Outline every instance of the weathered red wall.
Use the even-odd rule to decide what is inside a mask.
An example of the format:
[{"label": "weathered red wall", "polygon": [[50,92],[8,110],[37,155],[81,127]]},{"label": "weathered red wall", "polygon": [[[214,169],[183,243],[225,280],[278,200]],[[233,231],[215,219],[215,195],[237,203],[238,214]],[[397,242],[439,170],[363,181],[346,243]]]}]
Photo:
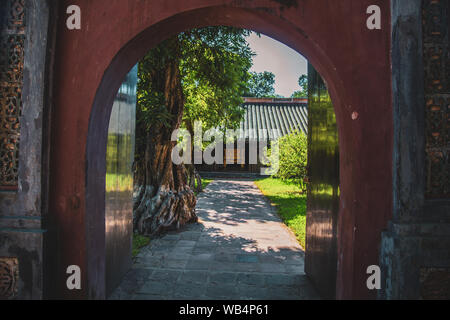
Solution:
[{"label": "weathered red wall", "polygon": [[[366,289],[366,267],[378,263],[380,234],[391,214],[392,137],[393,133],[391,104],[389,0],[299,0],[297,7],[286,8],[279,4],[289,1],[251,0],[73,0],[62,2],[56,57],[55,103],[52,116],[51,191],[51,213],[58,235],[58,253],[54,256],[59,272],[57,278],[60,294],[69,298],[103,296],[102,282],[104,234],[94,228],[101,226],[101,205],[90,204],[102,202],[102,179],[102,159],[106,149],[103,139],[108,127],[109,114],[114,96],[127,71],[153,46],[166,37],[192,27],[221,24],[249,28],[266,34],[289,45],[307,57],[327,82],[336,111],[340,138],[341,168],[341,199],[339,228],[337,298],[372,298],[376,295]],[[83,290],[78,292],[65,291],[65,269],[74,263],[83,267]],[[73,4],[79,5],[82,11],[82,30],[69,31],[65,26],[66,7]],[[366,7],[376,3],[382,8],[382,30],[369,31],[366,27]],[[351,117],[357,113],[357,120]]]}]

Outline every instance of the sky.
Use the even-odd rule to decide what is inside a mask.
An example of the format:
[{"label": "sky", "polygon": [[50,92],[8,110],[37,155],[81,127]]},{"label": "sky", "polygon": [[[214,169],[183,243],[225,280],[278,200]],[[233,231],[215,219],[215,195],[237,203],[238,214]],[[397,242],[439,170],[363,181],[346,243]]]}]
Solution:
[{"label": "sky", "polygon": [[303,74],[307,74],[307,60],[294,50],[283,44],[271,38],[261,34],[260,38],[253,31],[252,33],[247,39],[251,48],[258,55],[253,58],[254,65],[251,70],[257,72],[269,71],[275,74],[275,93],[285,97],[290,97],[294,91],[298,91],[300,88],[298,84],[299,77]]}]

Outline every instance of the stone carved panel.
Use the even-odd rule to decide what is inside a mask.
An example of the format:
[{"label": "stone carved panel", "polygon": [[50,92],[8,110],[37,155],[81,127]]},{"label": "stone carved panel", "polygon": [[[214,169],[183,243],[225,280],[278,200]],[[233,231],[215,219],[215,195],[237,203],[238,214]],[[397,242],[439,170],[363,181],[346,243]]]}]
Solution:
[{"label": "stone carved panel", "polygon": [[10,32],[15,33],[25,33],[25,0],[7,0],[8,12],[7,23],[7,27]]},{"label": "stone carved panel", "polygon": [[448,25],[448,0],[423,0],[423,24],[424,42],[429,43],[440,43],[444,42],[446,37],[448,37],[448,30],[445,25]]},{"label": "stone carved panel", "polygon": [[18,154],[19,150],[20,132],[20,118],[22,111],[22,97],[24,54],[25,30],[25,11],[24,0],[4,0],[4,15],[0,21],[3,25],[1,27],[2,32],[0,35],[0,189],[13,190],[17,188],[19,159]]},{"label": "stone carved panel", "polygon": [[17,258],[0,258],[0,299],[12,299],[17,295],[18,291],[19,266]]},{"label": "stone carved panel", "polygon": [[425,110],[426,124],[426,166],[425,170],[426,178],[426,196],[429,199],[444,198],[450,198],[450,180],[449,173],[450,161],[449,157],[450,143],[450,125],[449,121],[450,103],[450,63],[449,40],[449,10],[450,6],[448,0],[423,0],[423,38],[424,46],[423,50],[425,83],[424,83],[426,102]]},{"label": "stone carved panel", "polygon": [[448,83],[446,66],[448,61],[448,47],[446,46],[425,44],[424,48],[425,68],[425,90],[427,94],[434,93],[443,93],[448,92]]}]

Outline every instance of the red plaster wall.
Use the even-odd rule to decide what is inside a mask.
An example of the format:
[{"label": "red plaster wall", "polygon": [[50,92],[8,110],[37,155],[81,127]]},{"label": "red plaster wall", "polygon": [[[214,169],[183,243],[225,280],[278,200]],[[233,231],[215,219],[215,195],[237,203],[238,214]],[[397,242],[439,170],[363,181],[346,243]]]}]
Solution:
[{"label": "red plaster wall", "polygon": [[[73,0],[61,2],[60,23],[58,32],[54,111],[52,115],[51,192],[50,214],[58,237],[58,250],[52,257],[57,265],[57,296],[69,298],[104,298],[104,234],[101,228],[102,192],[104,169],[102,162],[106,148],[104,142],[114,95],[128,70],[150,49],[166,37],[192,27],[223,24],[243,27],[264,33],[292,47],[307,57],[327,82],[336,111],[340,138],[341,170],[341,199],[339,225],[337,298],[374,298],[375,294],[366,289],[366,267],[377,263],[381,231],[391,216],[392,135],[393,131],[392,120],[390,62],[390,23],[389,0],[298,0],[298,6],[289,8],[281,6],[278,1],[262,0]],[[66,267],[73,264],[81,265],[83,272],[82,291],[69,291],[65,289]],[[80,6],[82,14],[82,29],[70,31],[65,27],[66,7],[73,4]],[[376,3],[382,8],[382,30],[367,30],[366,25],[366,7]],[[351,119],[355,111],[358,115],[357,120]]]}]

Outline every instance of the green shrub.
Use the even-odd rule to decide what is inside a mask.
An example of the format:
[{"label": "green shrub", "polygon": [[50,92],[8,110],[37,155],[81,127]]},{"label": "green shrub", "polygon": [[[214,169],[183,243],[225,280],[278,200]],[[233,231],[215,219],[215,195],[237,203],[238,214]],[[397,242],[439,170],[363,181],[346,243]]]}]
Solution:
[{"label": "green shrub", "polygon": [[295,130],[289,134],[279,138],[268,152],[268,159],[273,169],[271,173],[273,177],[292,182],[300,186],[304,192],[306,189],[305,179],[307,178],[307,136],[302,132]]}]

